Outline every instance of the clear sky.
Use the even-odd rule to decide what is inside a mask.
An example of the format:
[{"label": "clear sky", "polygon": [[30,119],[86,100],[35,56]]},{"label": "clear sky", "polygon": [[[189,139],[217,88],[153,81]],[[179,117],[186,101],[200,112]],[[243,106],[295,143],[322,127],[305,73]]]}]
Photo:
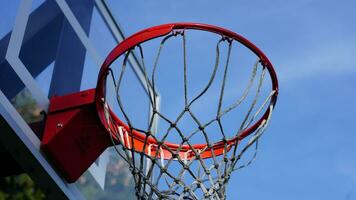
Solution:
[{"label": "clear sky", "polygon": [[163,23],[185,21],[209,23],[224,27],[244,35],[260,47],[267,55],[275,66],[280,82],[280,96],[270,126],[262,139],[257,161],[248,168],[235,172],[228,186],[228,199],[243,199],[258,200],[263,199],[286,200],[336,200],[349,200],[356,199],[356,137],[354,129],[356,106],[354,98],[356,97],[356,2],[351,0],[333,1],[328,0],[272,1],[166,1],[118,1],[110,0],[114,13],[127,34],[131,34],[143,28]]},{"label": "clear sky", "polygon": [[[264,51],[274,65],[280,81],[280,90],[278,102],[269,127],[261,140],[257,160],[249,167],[234,173],[228,185],[227,195],[228,199],[269,200],[356,200],[356,148],[355,121],[356,106],[355,102],[356,90],[356,1],[352,0],[333,1],[329,0],[310,0],[288,1],[284,0],[232,1],[183,0],[179,1],[163,0],[148,0],[144,1],[134,0],[107,0],[126,35],[130,35],[144,28],[164,23],[186,21],[212,24],[227,28],[247,37]],[[1,2],[0,10],[6,18],[6,22],[0,19],[0,37],[10,29],[14,18],[12,11],[16,10],[17,3],[9,4],[12,9],[6,9]],[[110,48],[103,47],[94,41],[98,48],[102,48],[102,56],[106,55]],[[96,77],[95,69],[83,75]],[[85,88],[95,85],[94,79],[87,82]]]}]

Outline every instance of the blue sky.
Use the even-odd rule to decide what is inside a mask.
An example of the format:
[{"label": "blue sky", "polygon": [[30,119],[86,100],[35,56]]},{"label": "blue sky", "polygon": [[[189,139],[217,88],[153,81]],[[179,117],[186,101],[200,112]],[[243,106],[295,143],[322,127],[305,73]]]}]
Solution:
[{"label": "blue sky", "polygon": [[[164,23],[184,21],[200,22],[221,26],[244,35],[263,50],[274,65],[280,81],[280,95],[270,125],[261,141],[257,160],[249,167],[234,173],[228,185],[227,195],[229,199],[243,199],[258,200],[263,199],[286,200],[335,200],[333,199],[350,200],[356,199],[356,138],[354,127],[356,108],[354,101],[356,94],[356,21],[356,2],[351,0],[333,1],[310,0],[290,1],[223,1],[167,1],[157,0],[139,1],[125,0],[121,1],[107,0],[127,36],[144,28]],[[12,12],[6,12],[1,5],[0,10],[8,20],[4,23],[0,20],[0,37],[11,27],[14,17]],[[104,44],[95,43],[104,57],[114,45],[111,38],[107,49]],[[87,82],[88,87],[95,84],[95,79]],[[86,75],[95,77],[95,69]],[[9,4],[12,11],[16,11],[16,5]],[[107,33],[98,34],[102,36]]]},{"label": "blue sky", "polygon": [[187,21],[210,23],[230,29],[247,37],[261,48],[267,55],[275,66],[280,82],[280,96],[270,126],[262,139],[257,160],[251,167],[235,172],[228,186],[228,195],[230,199],[266,199],[295,200],[338,199],[347,200],[356,199],[356,137],[354,133],[355,107],[356,65],[355,51],[356,47],[356,24],[355,1],[303,1],[146,1],[110,1],[117,18],[127,34],[131,34],[143,28],[168,22]]}]

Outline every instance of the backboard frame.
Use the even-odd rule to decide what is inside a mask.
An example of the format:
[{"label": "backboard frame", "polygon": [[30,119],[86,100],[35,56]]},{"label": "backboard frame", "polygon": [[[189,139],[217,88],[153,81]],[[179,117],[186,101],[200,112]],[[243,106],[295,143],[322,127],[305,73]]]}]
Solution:
[{"label": "backboard frame", "polygon": [[[61,197],[71,199],[82,199],[84,198],[74,184],[68,184],[62,177],[57,174],[55,169],[48,163],[45,157],[40,150],[40,140],[19,114],[1,89],[0,90],[0,102],[1,126],[5,132],[1,136],[1,143],[6,149],[24,169],[46,192],[49,198],[56,198]],[[35,79],[31,74],[19,57],[20,52],[33,2],[32,0],[21,0],[6,53],[5,59],[24,85],[30,92],[38,105],[42,108],[44,112],[48,112],[49,99],[41,90]],[[104,59],[99,54],[80,24],[69,6],[65,0],[56,0],[55,2],[58,6],[71,26],[89,55],[94,61],[99,69]],[[93,0],[97,9],[104,20],[109,30],[117,43],[121,42],[125,37],[123,32],[111,12],[105,0]],[[100,186],[104,187],[107,159],[99,159],[97,163],[93,163],[89,170]],[[133,53],[128,60],[145,90],[144,77],[140,74],[142,69],[136,57]],[[105,158],[109,155],[104,153]]]}]

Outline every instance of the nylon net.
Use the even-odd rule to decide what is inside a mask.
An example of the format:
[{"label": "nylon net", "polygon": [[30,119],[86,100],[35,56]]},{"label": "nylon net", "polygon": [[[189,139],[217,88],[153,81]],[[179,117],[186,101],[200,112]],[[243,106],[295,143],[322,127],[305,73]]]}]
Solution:
[{"label": "nylon net", "polygon": [[[141,60],[141,68],[144,73],[145,85],[148,90],[149,102],[151,110],[148,125],[146,129],[135,127],[135,123],[127,113],[121,93],[123,78],[127,70],[128,59],[132,50],[128,51],[124,56],[120,72],[115,74],[112,69],[108,76],[114,82],[116,90],[116,101],[127,125],[126,129],[119,126],[117,120],[113,117],[111,109],[107,106],[105,110],[108,123],[112,124],[111,133],[111,138],[117,153],[121,157],[127,162],[135,182],[136,195],[138,199],[226,199],[226,185],[234,171],[250,165],[256,157],[258,141],[267,126],[273,110],[271,98],[276,91],[270,91],[260,100],[266,73],[266,67],[261,64],[260,60],[256,55],[256,59],[250,68],[249,76],[243,90],[242,95],[228,106],[223,106],[226,93],[226,83],[229,76],[230,64],[233,44],[238,42],[222,36],[217,41],[215,45],[215,61],[209,79],[202,89],[193,97],[188,96],[189,85],[194,83],[189,82],[189,71],[187,55],[187,31],[178,31],[159,39],[160,43],[149,74],[146,65],[142,45],[134,47],[138,50]],[[180,38],[183,52],[182,64],[184,97],[184,105],[177,116],[173,118],[166,115],[159,110],[156,80],[160,57],[167,41],[175,38]],[[216,113],[211,120],[201,120],[199,115],[191,107],[207,94],[215,80],[219,69],[221,73],[219,90],[216,94],[218,102],[206,109],[213,109]],[[244,115],[239,123],[237,130],[226,130],[223,120],[224,116],[234,111],[248,98],[248,110],[244,113],[238,113]],[[249,136],[241,135],[252,125],[261,114],[268,109],[269,114]],[[153,126],[158,119],[168,125],[166,130],[158,137]],[[187,115],[196,128],[189,132],[185,132],[181,121]],[[171,145],[168,140],[170,133],[181,139],[175,141],[175,145]],[[144,136],[138,148],[135,144],[137,136],[135,131]],[[197,135],[202,136],[201,145],[195,145],[192,139]],[[218,132],[210,133],[209,128],[214,123],[218,128]],[[241,159],[248,149],[252,149],[248,154],[250,159]],[[225,56],[221,56],[222,44],[224,48]]]}]

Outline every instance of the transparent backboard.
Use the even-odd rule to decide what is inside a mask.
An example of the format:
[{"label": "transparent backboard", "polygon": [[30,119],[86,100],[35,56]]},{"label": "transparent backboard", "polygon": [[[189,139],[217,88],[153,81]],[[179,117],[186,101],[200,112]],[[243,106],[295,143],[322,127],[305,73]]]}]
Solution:
[{"label": "transparent backboard", "polygon": [[[44,120],[48,109],[50,97],[84,90],[96,87],[97,77],[101,64],[112,48],[124,39],[124,34],[109,8],[104,0],[82,1],[57,0],[53,1],[33,0],[18,0],[0,2],[2,23],[0,27],[0,48],[1,70],[0,108],[2,127],[8,127],[0,139],[8,144],[3,144],[25,171],[42,187],[49,198],[56,198],[63,197],[71,199],[135,199],[133,179],[125,162],[113,153],[113,148],[108,148],[75,183],[69,184],[57,173],[55,167],[49,163],[40,149],[40,141],[43,133],[39,122]],[[132,55],[129,61],[133,74],[132,78],[137,79],[137,83],[141,82],[142,77],[137,59]],[[147,95],[146,88],[141,84],[131,86],[140,95]],[[144,111],[151,112],[147,107]]]}]

